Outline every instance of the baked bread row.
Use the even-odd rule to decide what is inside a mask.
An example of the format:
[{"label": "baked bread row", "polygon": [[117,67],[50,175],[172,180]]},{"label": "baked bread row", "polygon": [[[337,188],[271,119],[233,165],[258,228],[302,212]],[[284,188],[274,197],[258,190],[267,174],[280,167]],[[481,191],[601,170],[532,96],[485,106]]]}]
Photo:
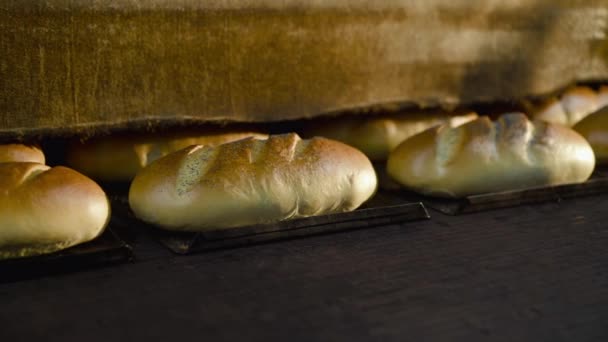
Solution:
[{"label": "baked bread row", "polygon": [[[196,145],[181,150],[158,160],[139,172],[130,189],[129,200],[134,213],[143,220],[167,229],[182,230],[199,230],[218,229],[354,210],[373,195],[377,186],[376,174],[369,160],[360,151],[341,143],[321,138],[302,140],[294,133],[261,140],[253,137],[217,147]],[[105,194],[97,184],[79,173],[64,167],[51,168],[40,163],[23,162],[31,156],[24,153],[20,158],[5,158],[0,165],[0,243],[0,259],[35,255],[57,251],[92,239],[100,234],[108,222],[110,208]],[[14,145],[11,149],[22,149],[26,147]],[[38,149],[36,155],[43,156]]]},{"label": "baked bread row", "polygon": [[[340,141],[357,148],[366,154],[372,161],[379,162],[386,161],[391,151],[395,149],[400,143],[413,136],[432,127],[446,124],[457,126],[476,119],[478,115],[472,111],[463,111],[451,112],[442,110],[422,111],[417,112],[397,113],[369,116],[346,116],[316,120],[303,129],[303,137],[321,136]],[[532,119],[572,126],[588,115],[608,104],[608,86],[603,86],[597,91],[585,86],[571,87],[558,97],[552,97],[539,102],[525,101],[523,106],[528,114]]]},{"label": "baked bread row", "polygon": [[[105,181],[131,181],[137,172],[153,161],[170,153],[192,145],[200,145],[215,146],[249,137],[266,138],[266,134],[253,131],[240,131],[226,132],[218,131],[211,134],[203,134],[195,132],[159,135],[148,134],[140,135],[124,135],[96,138],[80,143],[72,144],[68,150],[67,164],[95,179]],[[390,152],[406,139],[432,127],[445,124],[456,126],[476,119],[478,115],[472,111],[421,110],[417,112],[382,114],[371,116],[344,116],[314,120],[302,129],[302,136],[306,138],[320,136],[345,143],[358,149],[375,162],[386,162]],[[585,86],[571,87],[558,97],[553,97],[537,102],[527,101],[523,104],[531,118],[565,125],[572,126],[594,111],[608,104],[608,86],[603,86],[597,91]]]},{"label": "baked bread row", "polygon": [[[180,230],[207,230],[273,222],[287,219],[354,210],[373,195],[377,186],[377,178],[369,159],[356,148],[324,138],[302,140],[295,134],[285,134],[262,140],[253,137],[215,146],[193,145],[160,158],[141,169],[131,184],[129,202],[133,211],[140,219],[167,229]],[[449,120],[407,139],[391,152],[387,164],[388,175],[405,187],[428,195],[450,197],[547,185],[582,182],[589,177],[595,165],[594,153],[585,139],[567,127],[542,121],[531,121],[522,113],[505,114],[495,122],[486,117],[477,118],[460,125]],[[1,257],[42,253],[90,240],[99,234],[107,222],[109,209],[105,195],[95,183],[74,171],[63,167],[50,168],[39,163],[23,162],[0,163],[0,188],[7,190],[0,200],[0,227],[7,227],[0,234]],[[40,158],[41,152],[22,148],[22,158]]]},{"label": "baked bread row", "polygon": [[[377,180],[369,160],[357,149],[321,137],[303,141],[295,134],[279,136],[272,136],[267,140],[248,139],[215,147],[193,146],[172,154],[153,163],[140,172],[131,185],[129,201],[135,214],[143,220],[168,229],[187,230],[226,228],[355,209],[373,194]],[[392,178],[405,187],[426,195],[445,197],[461,197],[474,194],[520,189],[532,187],[583,182],[589,178],[595,167],[595,156],[588,142],[580,135],[568,127],[539,120],[531,121],[523,113],[507,113],[494,122],[487,117],[481,117],[458,126],[449,123],[431,128],[404,141],[390,154],[387,164],[387,171]]]}]

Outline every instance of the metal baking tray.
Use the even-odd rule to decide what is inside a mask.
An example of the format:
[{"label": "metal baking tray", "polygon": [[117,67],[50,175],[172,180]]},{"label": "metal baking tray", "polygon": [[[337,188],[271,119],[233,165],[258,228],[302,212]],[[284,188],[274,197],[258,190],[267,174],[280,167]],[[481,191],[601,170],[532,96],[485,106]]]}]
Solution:
[{"label": "metal baking tray", "polygon": [[201,233],[178,233],[168,232],[156,229],[155,234],[160,241],[171,250],[178,254],[189,254],[195,252],[214,250],[229,247],[235,247],[272,241],[358,229],[369,228],[390,224],[402,223],[417,220],[428,219],[429,215],[421,203],[410,203],[395,206],[363,209],[351,212],[319,216],[283,221],[278,223],[258,225],[228,229],[209,231]]},{"label": "metal baking tray", "polygon": [[512,207],[527,204],[546,202],[558,202],[568,198],[595,195],[604,193],[608,193],[608,168],[597,168],[588,181],[578,184],[569,184],[557,186],[539,187],[518,190],[484,194],[468,196],[460,199],[451,199],[427,197],[405,190],[395,188],[393,184],[388,183],[388,187],[393,194],[400,197],[405,201],[420,201],[427,207],[449,215],[456,215],[503,208]]},{"label": "metal baking tray", "polygon": [[118,237],[113,229],[112,221],[102,235],[92,241],[53,253],[38,256],[10,259],[0,261],[0,282],[9,282],[34,278],[54,274],[66,273],[75,271],[125,262],[132,260],[133,258],[132,248]]},{"label": "metal baking tray", "polygon": [[[178,232],[162,230],[154,226],[138,220],[129,209],[126,195],[119,196],[114,190],[111,197],[115,214],[123,220],[123,225],[143,227],[149,232],[163,245],[175,253],[182,255],[228,248],[238,247],[275,241],[358,229],[371,228],[391,224],[399,224],[413,221],[429,219],[429,215],[423,204],[419,202],[404,203],[401,199],[390,194],[378,193],[362,207],[352,212],[324,215],[283,221],[275,223],[247,226],[228,229],[221,229],[203,232]],[[114,185],[116,190],[122,187]]]}]

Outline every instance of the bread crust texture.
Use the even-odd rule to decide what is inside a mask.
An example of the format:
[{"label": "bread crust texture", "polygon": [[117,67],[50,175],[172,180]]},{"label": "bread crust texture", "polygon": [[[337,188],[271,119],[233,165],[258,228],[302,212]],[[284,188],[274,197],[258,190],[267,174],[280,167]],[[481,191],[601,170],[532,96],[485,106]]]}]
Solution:
[{"label": "bread crust texture", "polygon": [[369,160],[359,151],[342,143],[322,138],[303,140],[296,134],[272,135],[266,140],[251,138],[217,146],[192,146],[171,154],[154,162],[139,173],[132,183],[129,194],[129,202],[135,215],[142,220],[169,230],[203,231],[274,222],[289,219],[354,210],[373,195],[377,186],[376,174]]},{"label": "bread crust texture", "polygon": [[53,252],[92,240],[103,232],[109,220],[110,214],[110,205],[104,192],[96,183],[80,173],[65,167],[51,167],[36,163],[17,162],[13,163],[0,163],[0,259],[40,255]]},{"label": "bread crust texture", "polygon": [[392,178],[403,186],[426,195],[453,198],[476,194],[496,192],[542,186],[584,182],[589,178],[595,166],[595,157],[591,147],[584,138],[573,130],[562,125],[548,123],[541,120],[532,122],[522,113],[509,113],[501,116],[494,122],[487,117],[482,117],[458,127],[446,125],[430,129],[405,141],[392,152],[387,163],[387,171]]}]

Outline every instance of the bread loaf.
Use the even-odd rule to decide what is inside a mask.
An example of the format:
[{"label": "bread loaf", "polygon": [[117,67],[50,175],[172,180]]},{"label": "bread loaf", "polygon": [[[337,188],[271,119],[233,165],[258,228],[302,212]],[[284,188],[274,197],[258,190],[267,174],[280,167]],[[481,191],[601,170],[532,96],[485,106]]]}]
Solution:
[{"label": "bread loaf", "polygon": [[109,203],[103,190],[93,181],[73,170],[63,167],[49,167],[38,163],[16,162],[14,163],[0,163],[0,259],[39,255],[56,251],[93,239],[101,233],[109,220]]},{"label": "bread loaf", "polygon": [[322,138],[302,140],[295,134],[271,136],[268,140],[247,139],[214,147],[206,146],[192,146],[171,154],[154,162],[141,171],[132,182],[129,194],[129,203],[136,216],[145,221],[170,230],[201,231],[272,222],[295,218],[354,210],[374,194],[377,182],[375,172],[370,162],[360,151],[338,142]]},{"label": "bread loaf", "polygon": [[103,181],[130,181],[138,171],[153,161],[170,153],[192,145],[206,145],[213,146],[246,138],[251,136],[260,137],[266,137],[268,135],[254,132],[218,132],[204,135],[182,134],[152,135],[148,134],[140,135],[116,135],[97,138],[89,140],[83,143],[74,143],[69,146],[66,159],[69,166],[92,178]]},{"label": "bread loaf", "polygon": [[[601,103],[595,91],[588,87],[576,87],[568,89],[560,98],[550,98],[537,105],[527,104],[527,109],[533,119],[537,119],[568,126],[572,126],[581,120],[586,116],[598,109]],[[601,101],[605,100],[602,93]]]},{"label": "bread loaf", "polygon": [[37,146],[18,144],[5,144],[0,146],[0,163],[11,162],[30,162],[44,164],[45,162],[45,157],[43,153]]},{"label": "bread loaf", "polygon": [[527,188],[531,187],[583,182],[588,179],[594,169],[595,161],[593,151],[584,138],[570,128],[561,125],[538,121],[531,122],[521,112],[502,115],[495,123],[485,116],[458,127],[442,126],[430,129],[403,142],[390,155],[387,164],[387,173],[403,186],[427,195],[446,197],[461,197],[469,195]]},{"label": "bread loaf", "polygon": [[311,124],[304,130],[303,135],[307,137],[320,136],[340,141],[361,150],[365,154],[373,161],[385,161],[392,150],[404,140],[433,126],[448,122],[457,125],[473,120],[478,116],[474,113],[469,111],[453,113],[438,110],[430,112],[417,112],[388,115],[382,115],[367,117],[339,117],[326,121],[317,121]]},{"label": "bread loaf", "polygon": [[605,107],[600,110],[588,116],[575,125],[573,129],[583,136],[590,144],[594,152],[598,164],[604,164],[608,163],[608,107]]}]

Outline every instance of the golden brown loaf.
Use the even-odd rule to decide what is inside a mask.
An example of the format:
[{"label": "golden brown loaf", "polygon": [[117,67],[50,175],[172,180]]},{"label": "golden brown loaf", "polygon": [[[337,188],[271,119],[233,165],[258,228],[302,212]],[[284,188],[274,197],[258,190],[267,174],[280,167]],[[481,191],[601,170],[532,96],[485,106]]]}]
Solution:
[{"label": "golden brown loaf", "polygon": [[383,115],[368,117],[338,117],[326,122],[318,121],[306,129],[303,135],[307,137],[320,136],[340,141],[357,148],[374,161],[385,161],[392,150],[404,140],[431,127],[449,122],[458,125],[475,119],[477,115],[472,112],[451,113],[443,111],[434,112],[406,113],[391,115]]},{"label": "golden brown loaf", "polygon": [[370,162],[360,151],[338,142],[322,138],[302,140],[295,134],[270,136],[269,140],[247,139],[214,147],[192,146],[169,155],[153,163],[141,171],[132,182],[129,194],[129,202],[135,215],[145,221],[171,230],[201,231],[272,222],[288,219],[354,210],[374,194],[377,182],[375,172]]},{"label": "golden brown loaf", "polygon": [[588,116],[574,126],[573,129],[582,135],[590,144],[595,154],[598,164],[603,164],[608,163],[608,107],[604,107],[604,108]]},{"label": "golden brown loaf", "polygon": [[103,190],[93,181],[73,170],[63,167],[51,168],[42,164],[14,162],[16,163],[0,163],[0,226],[0,259],[30,256],[53,252],[93,239],[101,233],[109,220],[109,203]]},{"label": "golden brown loaf", "polygon": [[252,136],[266,138],[266,134],[251,132],[232,132],[230,133],[216,133],[204,135],[171,134],[163,136],[153,135],[134,135],[108,136],[89,140],[83,143],[77,143],[69,146],[67,156],[67,165],[95,179],[105,181],[131,181],[138,171],[153,161],[170,153],[192,145],[206,145],[213,146],[246,138]]},{"label": "golden brown loaf", "polygon": [[602,97],[598,99],[598,94],[589,87],[574,87],[566,91],[559,99],[555,98],[551,98],[536,106],[528,104],[528,110],[532,118],[560,124],[568,126],[572,126],[594,111],[600,108],[600,104],[604,101],[605,90],[600,91]]},{"label": "golden brown loaf", "polygon": [[45,162],[45,157],[42,151],[36,146],[27,145],[19,144],[5,144],[0,146],[0,163],[11,162],[30,162],[44,164]]},{"label": "golden brown loaf", "polygon": [[586,140],[573,130],[562,125],[552,124],[542,121],[530,122],[523,113],[503,114],[495,123],[485,116],[456,128],[445,125],[427,130],[405,141],[392,152],[387,162],[387,171],[391,177],[404,186],[424,194],[443,197],[460,197],[468,195],[519,189],[540,186],[582,182],[588,179],[594,169],[595,161],[593,152]]}]

